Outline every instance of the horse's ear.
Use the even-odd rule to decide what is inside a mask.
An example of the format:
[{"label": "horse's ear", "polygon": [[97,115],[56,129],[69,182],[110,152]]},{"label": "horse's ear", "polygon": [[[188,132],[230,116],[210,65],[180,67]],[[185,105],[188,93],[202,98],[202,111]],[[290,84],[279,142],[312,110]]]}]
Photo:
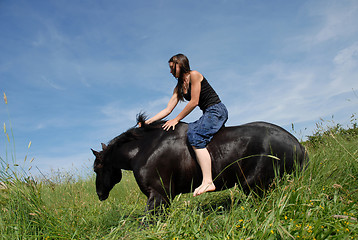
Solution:
[{"label": "horse's ear", "polygon": [[103,143],[101,143],[103,151],[104,150],[106,150],[107,146]]},{"label": "horse's ear", "polygon": [[91,148],[92,152],[94,155],[95,156],[97,157],[99,154],[100,153],[96,151]]}]

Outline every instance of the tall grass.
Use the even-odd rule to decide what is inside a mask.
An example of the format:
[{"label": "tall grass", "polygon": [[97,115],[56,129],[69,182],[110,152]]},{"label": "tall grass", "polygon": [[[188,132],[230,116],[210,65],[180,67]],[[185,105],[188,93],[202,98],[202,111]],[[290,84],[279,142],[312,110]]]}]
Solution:
[{"label": "tall grass", "polygon": [[237,187],[221,192],[205,194],[194,198],[189,194],[178,195],[172,202],[171,206],[164,210],[164,214],[157,216],[148,215],[144,212],[146,198],[139,190],[132,173],[125,171],[122,180],[112,191],[108,200],[100,202],[95,193],[94,176],[82,178],[71,173],[59,173],[61,177],[55,175],[47,179],[35,181],[30,177],[20,177],[19,173],[13,174],[14,165],[6,163],[7,158],[1,159],[0,180],[5,185],[0,187],[0,235],[2,239],[358,239],[358,146],[358,130],[353,126],[352,131],[348,134],[328,128],[322,132],[318,142],[311,139],[305,143],[310,155],[310,164],[304,173],[297,172],[274,180],[270,189],[262,196],[246,195]]}]

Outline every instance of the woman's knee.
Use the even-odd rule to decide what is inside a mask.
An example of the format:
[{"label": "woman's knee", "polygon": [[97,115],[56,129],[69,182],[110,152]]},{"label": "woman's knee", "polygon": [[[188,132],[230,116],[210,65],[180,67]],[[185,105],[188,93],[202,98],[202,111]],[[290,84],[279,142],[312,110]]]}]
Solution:
[{"label": "woman's knee", "polygon": [[189,143],[191,146],[197,148],[195,149],[200,149],[205,148],[208,143],[208,140],[199,135],[195,133],[188,133],[188,134],[187,138]]}]

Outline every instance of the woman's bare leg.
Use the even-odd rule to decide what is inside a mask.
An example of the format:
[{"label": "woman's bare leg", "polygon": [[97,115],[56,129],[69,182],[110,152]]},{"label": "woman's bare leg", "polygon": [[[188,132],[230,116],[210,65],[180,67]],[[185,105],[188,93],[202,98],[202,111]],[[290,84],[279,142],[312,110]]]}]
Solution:
[{"label": "woman's bare leg", "polygon": [[209,153],[207,149],[206,148],[200,149],[193,147],[195,153],[197,158],[197,160],[201,168],[203,177],[202,183],[199,187],[195,189],[193,196],[197,196],[203,193],[211,191],[215,191],[216,188],[214,184],[212,179],[211,164],[211,158]]}]

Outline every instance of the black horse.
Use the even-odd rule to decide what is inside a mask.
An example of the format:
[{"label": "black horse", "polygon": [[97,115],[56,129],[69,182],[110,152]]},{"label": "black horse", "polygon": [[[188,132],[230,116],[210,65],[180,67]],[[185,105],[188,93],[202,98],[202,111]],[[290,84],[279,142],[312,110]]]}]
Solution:
[{"label": "black horse", "polygon": [[[201,184],[202,174],[191,146],[188,144],[186,135],[188,124],[181,122],[177,125],[174,131],[162,131],[162,122],[158,122],[148,125],[144,123],[145,117],[141,114],[136,118],[141,127],[134,127],[123,133],[109,142],[108,146],[102,144],[103,151],[98,152],[91,150],[95,156],[94,169],[96,173],[96,189],[99,199],[102,201],[108,198],[110,190],[122,179],[121,169],[133,171],[136,180],[142,192],[148,197],[147,210],[151,210],[161,204],[168,204],[170,199],[181,193],[188,193]],[[296,167],[301,170],[308,161],[308,157],[304,148],[293,135],[282,128],[272,124],[263,122],[255,122],[239,126],[231,127],[223,127],[213,138],[207,148],[212,158],[212,173],[217,190],[233,187],[237,182],[246,193],[251,190],[266,189],[275,176],[280,176],[285,172],[290,173]]]}]

